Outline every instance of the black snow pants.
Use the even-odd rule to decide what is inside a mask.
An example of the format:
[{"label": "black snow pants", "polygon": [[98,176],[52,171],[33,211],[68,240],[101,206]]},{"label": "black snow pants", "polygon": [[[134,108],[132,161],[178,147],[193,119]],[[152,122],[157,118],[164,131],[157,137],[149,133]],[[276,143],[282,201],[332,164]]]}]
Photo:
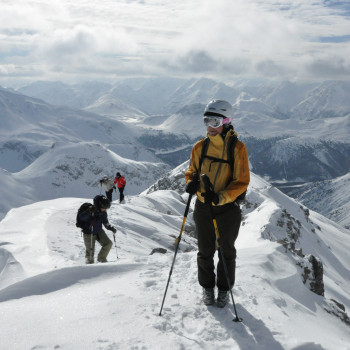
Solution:
[{"label": "black snow pants", "polygon": [[118,188],[120,196],[120,201],[121,203],[124,199],[124,191],[125,185],[124,187]]},{"label": "black snow pants", "polygon": [[194,217],[198,239],[198,252],[197,256],[198,274],[198,280],[200,285],[205,288],[214,288],[216,283],[219,290],[227,291],[233,287],[235,281],[236,255],[235,242],[238,236],[241,220],[241,209],[237,203],[231,203],[221,206],[213,206],[213,210],[217,222],[220,239],[220,245],[222,249],[230,280],[230,285],[228,286],[224,268],[220,252],[217,267],[217,275],[215,274],[214,257],[216,250],[216,236],[210,209],[209,205],[203,203],[197,199],[194,211]]},{"label": "black snow pants", "polygon": [[106,195],[106,196],[112,203],[112,198],[113,188],[108,191],[105,191]]}]

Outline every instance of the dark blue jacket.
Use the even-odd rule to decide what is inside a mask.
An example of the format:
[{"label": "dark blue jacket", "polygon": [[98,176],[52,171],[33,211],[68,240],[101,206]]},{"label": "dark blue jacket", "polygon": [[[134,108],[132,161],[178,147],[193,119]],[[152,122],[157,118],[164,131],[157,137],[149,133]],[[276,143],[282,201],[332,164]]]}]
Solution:
[{"label": "dark blue jacket", "polygon": [[79,215],[80,220],[84,223],[83,228],[83,232],[87,234],[91,234],[92,233],[96,235],[97,234],[102,230],[102,224],[104,225],[106,229],[109,229],[110,227],[106,211],[102,212],[100,210],[92,215],[89,211],[90,210],[86,210]]}]

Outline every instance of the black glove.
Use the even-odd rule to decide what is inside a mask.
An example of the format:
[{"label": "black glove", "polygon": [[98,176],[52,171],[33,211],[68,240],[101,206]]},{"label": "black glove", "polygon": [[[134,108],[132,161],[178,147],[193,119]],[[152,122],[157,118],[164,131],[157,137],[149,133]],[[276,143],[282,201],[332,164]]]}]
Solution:
[{"label": "black glove", "polygon": [[191,195],[194,195],[197,191],[199,185],[199,181],[197,180],[190,180],[186,185],[185,191]]},{"label": "black glove", "polygon": [[109,226],[106,228],[114,233],[118,232],[117,231],[117,229],[110,225],[111,226]]},{"label": "black glove", "polygon": [[89,213],[93,215],[94,214],[98,212],[98,208],[94,205],[92,205],[92,206],[88,208]]},{"label": "black glove", "polygon": [[214,203],[216,206],[219,202],[219,195],[213,191],[211,190],[208,191],[201,194],[204,198],[205,199],[205,203],[208,204]]},{"label": "black glove", "polygon": [[185,191],[191,195],[194,195],[196,193],[200,182],[198,177],[197,173],[193,173],[192,176],[192,180],[189,181],[186,186]]}]

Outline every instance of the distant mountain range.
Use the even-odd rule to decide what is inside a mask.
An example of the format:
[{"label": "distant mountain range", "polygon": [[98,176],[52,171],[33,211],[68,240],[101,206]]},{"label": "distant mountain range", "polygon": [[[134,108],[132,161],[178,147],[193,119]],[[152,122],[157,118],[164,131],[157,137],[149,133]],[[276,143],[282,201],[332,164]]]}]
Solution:
[{"label": "distant mountain range", "polygon": [[[287,185],[313,182],[317,184],[346,175],[350,170],[350,82],[330,81],[319,83],[303,83],[260,81],[239,81],[228,85],[208,79],[190,79],[161,78],[157,79],[128,79],[112,84],[95,82],[73,85],[69,85],[59,82],[37,82],[21,88],[17,91],[0,88],[0,114],[1,120],[0,167],[12,173],[20,172],[51,149],[53,143],[83,143],[82,158],[86,151],[86,143],[99,144],[119,156],[132,161],[148,161],[158,168],[158,163],[164,164],[164,172],[187,160],[194,142],[206,134],[202,121],[202,114],[206,103],[213,98],[226,99],[233,104],[235,113],[233,123],[241,138],[247,145],[252,170],[287,192]],[[144,179],[138,179],[136,189],[141,190],[147,187],[142,185]],[[116,167],[113,163],[112,169],[106,172],[113,173]],[[106,170],[100,167],[100,175]],[[340,207],[345,203],[337,202]],[[94,180],[86,180],[92,184]]]},{"label": "distant mountain range", "polygon": [[69,85],[59,82],[53,82],[39,81],[18,89],[23,94],[41,99],[53,105],[58,105],[81,109],[91,108],[101,98],[105,100],[107,105],[112,101],[116,104],[121,103],[136,108],[149,115],[171,115],[185,106],[198,103],[205,104],[211,99],[216,98],[226,99],[237,107],[236,111],[248,112],[248,108],[244,109],[238,107],[245,103],[251,111],[269,113],[276,118],[285,119],[312,120],[322,118],[344,117],[350,114],[350,82],[344,81],[327,81],[320,83],[269,82],[241,81],[228,85],[205,78],[187,80],[172,78],[146,78],[144,79],[127,79],[112,85],[98,82],[92,82],[74,85]]}]

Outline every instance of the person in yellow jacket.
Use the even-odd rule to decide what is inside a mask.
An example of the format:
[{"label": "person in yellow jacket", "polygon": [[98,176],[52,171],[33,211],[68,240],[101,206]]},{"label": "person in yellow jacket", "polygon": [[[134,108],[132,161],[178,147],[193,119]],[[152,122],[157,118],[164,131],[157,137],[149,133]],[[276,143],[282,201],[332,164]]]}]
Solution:
[{"label": "person in yellow jacket", "polygon": [[[198,141],[192,149],[189,167],[185,174],[186,182],[186,192],[197,195],[194,212],[194,218],[198,240],[198,249],[197,260],[199,284],[203,287],[203,302],[207,305],[213,305],[215,300],[215,284],[218,288],[217,307],[224,307],[229,299],[229,293],[235,282],[236,255],[235,242],[238,236],[241,220],[241,212],[239,201],[246,191],[250,181],[248,154],[245,144],[237,139],[237,134],[232,127],[233,111],[232,106],[229,102],[221,100],[211,100],[204,110],[204,123],[207,128],[207,138]],[[228,285],[220,253],[216,272],[215,274],[214,257],[216,249],[216,236],[212,218],[211,205],[217,222],[221,245],[231,285]],[[201,174],[206,174],[212,185],[212,190],[206,192],[203,182],[199,180]],[[231,155],[229,143],[234,141]],[[206,148],[205,154],[201,151]],[[194,178],[194,174],[200,175]]]}]

